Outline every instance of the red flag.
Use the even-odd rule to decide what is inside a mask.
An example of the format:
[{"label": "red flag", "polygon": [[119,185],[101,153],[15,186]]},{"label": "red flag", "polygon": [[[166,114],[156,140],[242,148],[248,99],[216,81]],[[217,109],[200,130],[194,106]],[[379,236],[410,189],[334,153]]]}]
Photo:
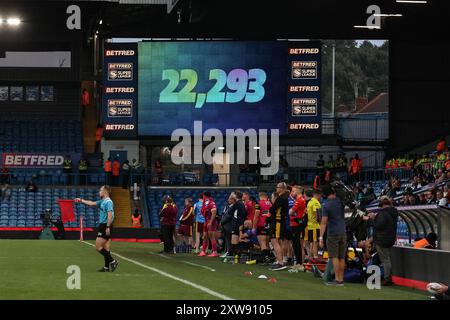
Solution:
[{"label": "red flag", "polygon": [[73,207],[74,200],[66,200],[58,199],[59,207],[60,205],[61,215],[61,219],[63,223],[69,222],[72,221],[76,221],[76,219]]}]

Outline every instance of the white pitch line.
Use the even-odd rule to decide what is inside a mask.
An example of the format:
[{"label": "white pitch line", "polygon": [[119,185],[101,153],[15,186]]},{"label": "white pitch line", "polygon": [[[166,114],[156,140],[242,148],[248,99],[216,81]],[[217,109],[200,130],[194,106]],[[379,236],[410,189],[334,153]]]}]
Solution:
[{"label": "white pitch line", "polygon": [[161,257],[167,259],[171,260],[174,259],[168,256],[166,256],[162,254],[158,254],[153,252],[148,252],[152,255],[153,255]]},{"label": "white pitch line", "polygon": [[[207,266],[202,265],[198,264],[183,260],[177,260],[178,261],[189,265],[198,267],[209,270],[213,272],[217,271],[216,270]],[[161,254],[159,254],[152,252],[148,252],[152,255],[158,256],[167,259],[172,260],[176,260],[172,257]]]},{"label": "white pitch line", "polygon": [[[180,282],[187,285],[204,292],[210,295],[218,298],[224,300],[234,300],[234,299],[205,287],[184,279],[178,277],[153,267],[144,264],[137,261],[133,260],[111,251],[111,254],[115,255],[123,260],[127,261],[144,268],[150,270],[170,279]],[[83,243],[93,247],[96,246],[92,244],[84,241],[82,241]]]},{"label": "white pitch line", "polygon": [[213,272],[217,271],[216,270],[207,266],[205,266],[197,264],[187,261],[182,260],[180,261],[186,264],[199,267],[205,269],[209,270]]}]

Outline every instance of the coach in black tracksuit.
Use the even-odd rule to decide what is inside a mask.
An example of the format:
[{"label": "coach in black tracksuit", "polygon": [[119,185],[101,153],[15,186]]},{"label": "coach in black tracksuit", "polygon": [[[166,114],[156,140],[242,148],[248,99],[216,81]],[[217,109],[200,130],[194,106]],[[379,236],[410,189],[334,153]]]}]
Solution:
[{"label": "coach in black tracksuit", "polygon": [[231,257],[232,256],[237,253],[237,248],[239,245],[240,238],[240,234],[242,231],[243,227],[247,214],[244,203],[242,201],[242,193],[238,191],[230,194],[229,200],[230,206],[229,211],[232,215],[231,224],[231,248],[228,253]]}]

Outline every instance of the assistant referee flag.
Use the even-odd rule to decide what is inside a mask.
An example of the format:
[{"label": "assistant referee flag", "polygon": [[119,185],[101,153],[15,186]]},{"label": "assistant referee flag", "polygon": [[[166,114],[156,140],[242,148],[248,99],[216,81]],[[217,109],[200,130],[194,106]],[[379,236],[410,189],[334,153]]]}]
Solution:
[{"label": "assistant referee flag", "polygon": [[61,219],[63,223],[69,222],[72,221],[76,221],[75,213],[74,212],[73,205],[74,201],[72,200],[68,200],[58,199],[58,203],[60,207],[61,213]]}]

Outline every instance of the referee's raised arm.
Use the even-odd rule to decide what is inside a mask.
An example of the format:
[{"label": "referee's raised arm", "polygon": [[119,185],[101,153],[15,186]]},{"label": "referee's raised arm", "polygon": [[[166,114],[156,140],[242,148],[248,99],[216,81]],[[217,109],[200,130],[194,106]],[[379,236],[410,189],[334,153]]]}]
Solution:
[{"label": "referee's raised arm", "polygon": [[81,203],[85,205],[92,206],[97,206],[97,203],[93,201],[83,199],[79,198],[77,198],[73,200],[77,203]]}]

